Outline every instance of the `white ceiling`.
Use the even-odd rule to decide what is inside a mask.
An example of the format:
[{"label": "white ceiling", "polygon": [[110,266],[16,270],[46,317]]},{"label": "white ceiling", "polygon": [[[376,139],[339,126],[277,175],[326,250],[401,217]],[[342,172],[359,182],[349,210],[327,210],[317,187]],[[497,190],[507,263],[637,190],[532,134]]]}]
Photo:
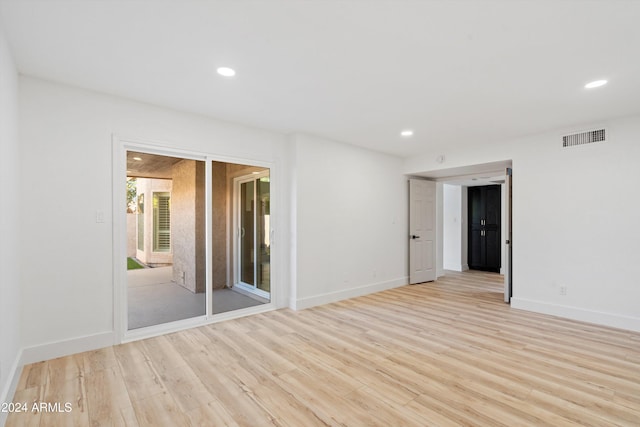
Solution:
[{"label": "white ceiling", "polygon": [[[248,125],[286,132],[303,132],[403,156],[456,144],[486,143],[640,112],[640,1],[478,1],[358,1],[298,1],[78,0],[0,0],[0,18],[21,73]],[[222,65],[236,68],[237,76],[231,80],[216,76],[215,69]],[[607,87],[586,91],[583,84],[602,77],[609,80]],[[400,138],[399,131],[408,127],[416,131],[413,139]]]}]

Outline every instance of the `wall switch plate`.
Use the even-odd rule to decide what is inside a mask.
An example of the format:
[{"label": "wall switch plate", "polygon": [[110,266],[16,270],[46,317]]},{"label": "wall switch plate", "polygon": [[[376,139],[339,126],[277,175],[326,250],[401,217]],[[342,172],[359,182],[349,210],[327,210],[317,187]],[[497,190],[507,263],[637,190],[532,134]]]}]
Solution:
[{"label": "wall switch plate", "polygon": [[96,223],[104,223],[105,221],[104,211],[98,210],[96,212]]}]

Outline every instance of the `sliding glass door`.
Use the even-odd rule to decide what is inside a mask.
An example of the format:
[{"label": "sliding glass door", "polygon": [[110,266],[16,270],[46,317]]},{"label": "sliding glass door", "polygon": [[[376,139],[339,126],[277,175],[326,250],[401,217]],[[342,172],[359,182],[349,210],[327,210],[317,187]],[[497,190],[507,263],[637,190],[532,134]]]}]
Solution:
[{"label": "sliding glass door", "polygon": [[263,298],[269,298],[270,290],[270,259],[271,253],[270,228],[270,185],[269,170],[242,177],[236,179],[235,188],[235,198],[237,230],[236,285]]},{"label": "sliding glass door", "polygon": [[127,249],[127,290],[128,330],[143,328],[206,315],[205,202],[205,161],[156,154],[139,151],[127,151],[127,227],[126,231]]},{"label": "sliding glass door", "polygon": [[202,319],[232,311],[253,309],[271,302],[271,236],[270,169],[264,166],[224,162],[175,153],[167,155],[161,151],[132,144],[126,148],[126,223],[121,235],[126,242],[127,270],[124,277],[123,297],[126,311],[121,318],[126,325],[125,330],[139,337],[161,324],[165,330],[172,328],[166,324],[197,318]]}]

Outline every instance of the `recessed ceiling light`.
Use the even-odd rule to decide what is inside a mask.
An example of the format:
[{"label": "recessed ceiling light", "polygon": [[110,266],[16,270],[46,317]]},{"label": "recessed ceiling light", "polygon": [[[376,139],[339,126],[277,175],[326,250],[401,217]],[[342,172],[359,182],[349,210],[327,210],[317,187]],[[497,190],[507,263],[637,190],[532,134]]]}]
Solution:
[{"label": "recessed ceiling light", "polygon": [[217,68],[217,73],[222,76],[227,77],[231,77],[235,76],[236,72],[232,68],[226,67],[221,67]]},{"label": "recessed ceiling light", "polygon": [[598,80],[587,83],[584,87],[590,89],[599,87],[603,86],[607,84],[607,80]]},{"label": "recessed ceiling light", "polygon": [[133,157],[133,160],[138,161],[142,161],[142,158],[138,157]]},{"label": "recessed ceiling light", "polygon": [[399,134],[404,137],[409,137],[413,136],[414,133],[413,130],[404,130]]}]

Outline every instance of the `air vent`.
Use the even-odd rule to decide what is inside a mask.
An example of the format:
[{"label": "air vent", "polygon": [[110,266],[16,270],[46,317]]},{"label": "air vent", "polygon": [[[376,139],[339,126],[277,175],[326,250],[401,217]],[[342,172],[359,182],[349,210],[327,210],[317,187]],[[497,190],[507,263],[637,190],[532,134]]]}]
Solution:
[{"label": "air vent", "polygon": [[563,141],[563,148],[571,147],[581,145],[588,144],[596,142],[602,142],[606,141],[606,129],[598,129],[596,130],[588,131],[564,136],[562,137]]}]

